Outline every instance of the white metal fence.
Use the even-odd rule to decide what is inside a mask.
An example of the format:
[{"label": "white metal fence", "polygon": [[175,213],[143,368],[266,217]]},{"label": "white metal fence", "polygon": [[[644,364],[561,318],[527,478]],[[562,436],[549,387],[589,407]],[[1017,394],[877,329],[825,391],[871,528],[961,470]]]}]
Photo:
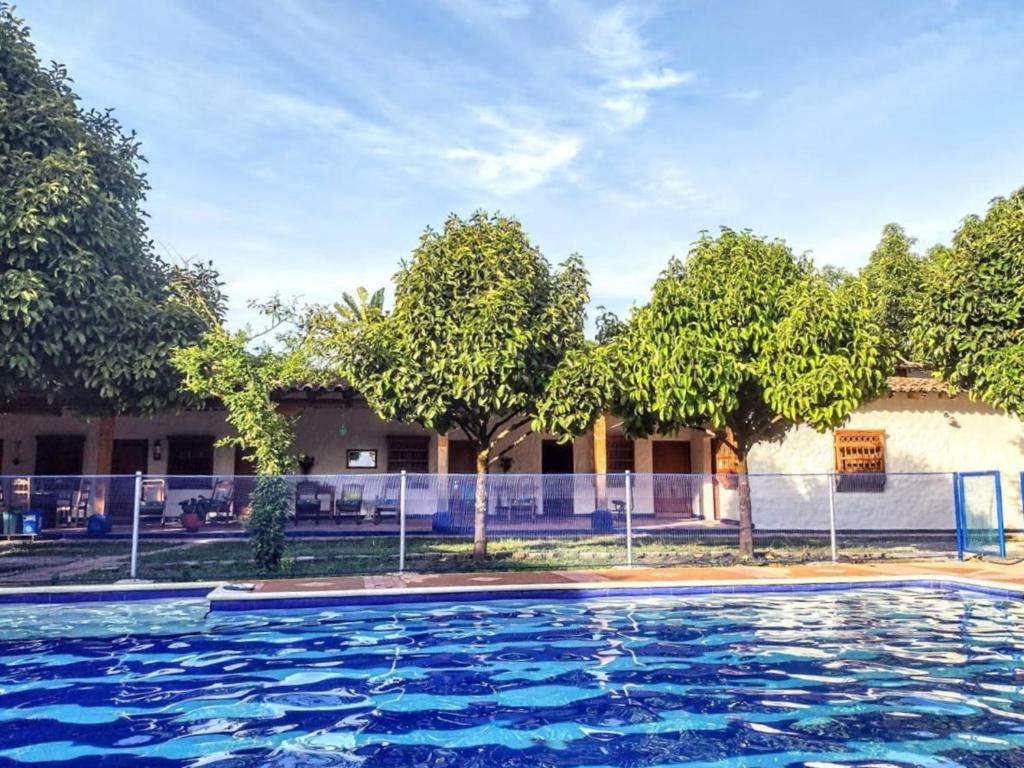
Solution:
[{"label": "white metal fence", "polygon": [[[741,483],[736,475],[582,474],[491,474],[480,480],[474,475],[348,474],[287,476],[288,498],[283,510],[288,541],[287,571],[299,575],[332,575],[495,568],[605,567],[727,562],[737,558]],[[103,542],[110,577],[165,579],[183,577],[231,578],[243,574],[245,526],[257,477],[250,476],[0,477],[5,535],[47,541],[55,559],[90,541]],[[829,475],[749,475],[755,547],[760,558],[771,561],[835,560],[844,558],[947,556],[958,551],[955,473]],[[1016,477],[1002,479],[1008,529],[1020,528],[1020,489]],[[478,505],[484,514],[490,556],[485,565],[471,558]],[[0,551],[0,584],[14,571],[7,549]],[[14,554],[25,559],[34,551],[26,547]],[[74,578],[89,579],[91,572],[78,570]],[[81,559],[90,558],[89,547],[81,546]]]}]

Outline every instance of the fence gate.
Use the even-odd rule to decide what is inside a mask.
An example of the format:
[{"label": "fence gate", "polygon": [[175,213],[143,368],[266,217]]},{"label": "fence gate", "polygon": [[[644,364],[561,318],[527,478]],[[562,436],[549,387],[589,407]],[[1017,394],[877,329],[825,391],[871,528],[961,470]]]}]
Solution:
[{"label": "fence gate", "polygon": [[954,486],[958,555],[961,560],[966,553],[1006,557],[1000,473],[996,471],[954,473]]}]

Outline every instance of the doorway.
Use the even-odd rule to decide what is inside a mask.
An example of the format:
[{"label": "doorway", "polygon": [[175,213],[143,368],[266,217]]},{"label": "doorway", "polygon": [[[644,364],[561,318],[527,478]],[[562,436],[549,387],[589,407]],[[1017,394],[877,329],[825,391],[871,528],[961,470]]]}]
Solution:
[{"label": "doorway", "polygon": [[543,474],[570,474],[574,472],[573,457],[573,442],[561,443],[554,439],[543,439],[542,444],[541,470]]},{"label": "doorway", "polygon": [[687,518],[693,516],[693,479],[690,475],[691,471],[691,454],[689,441],[679,440],[655,440],[651,442],[652,447],[653,493],[654,509],[656,516],[667,516]]},{"label": "doorway", "polygon": [[450,440],[448,450],[449,474],[453,474],[457,475],[462,474],[471,475],[476,473],[476,456],[472,444],[467,440]]},{"label": "doorway", "polygon": [[573,495],[574,481],[573,442],[562,443],[553,439],[543,439],[541,447],[541,469],[543,476],[543,515],[551,517],[564,517],[573,514]]},{"label": "doorway", "polygon": [[111,460],[111,474],[118,477],[111,478],[106,504],[106,511],[113,519],[113,523],[130,522],[133,510],[134,478],[130,476],[138,472],[148,473],[148,461],[149,443],[147,439],[114,439]]}]

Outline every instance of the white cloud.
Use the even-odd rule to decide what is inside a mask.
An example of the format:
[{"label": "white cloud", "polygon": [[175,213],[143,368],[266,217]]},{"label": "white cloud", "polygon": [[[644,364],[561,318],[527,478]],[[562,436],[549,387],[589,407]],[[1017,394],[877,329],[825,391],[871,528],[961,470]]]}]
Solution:
[{"label": "white cloud", "polygon": [[633,95],[624,95],[615,97],[608,97],[602,102],[602,106],[607,110],[616,114],[624,127],[632,127],[643,122],[648,112],[649,101],[646,97]]},{"label": "white cloud", "polygon": [[525,191],[543,184],[559,171],[565,169],[580,152],[583,145],[582,139],[574,134],[561,133],[542,128],[529,128],[513,126],[489,110],[478,114],[479,123],[492,130],[493,140],[490,146],[483,148],[479,146],[465,146],[450,148],[443,154],[446,159],[467,164],[471,170],[470,180],[478,186],[486,187],[501,194],[507,194]]},{"label": "white cloud", "polygon": [[613,72],[619,72],[639,69],[649,65],[651,57],[640,35],[639,28],[640,22],[626,6],[619,5],[597,16],[590,25],[584,44],[587,51],[596,58],[602,67]]},{"label": "white cloud", "polygon": [[691,210],[709,203],[709,197],[693,183],[687,173],[680,168],[666,165],[639,183],[639,191],[651,202],[677,210]]},{"label": "white cloud", "polygon": [[691,71],[677,71],[670,67],[662,67],[658,72],[646,71],[637,76],[621,78],[616,84],[619,89],[638,91],[653,91],[667,89],[693,81],[697,75]]},{"label": "white cloud", "polygon": [[641,124],[646,119],[652,99],[643,95],[670,89],[692,82],[697,78],[695,72],[679,70],[661,63],[665,58],[661,53],[649,48],[641,33],[641,27],[648,17],[630,6],[618,5],[591,19],[583,44],[584,49],[595,61],[597,67],[604,77],[602,107],[618,116],[621,127],[631,128]]}]

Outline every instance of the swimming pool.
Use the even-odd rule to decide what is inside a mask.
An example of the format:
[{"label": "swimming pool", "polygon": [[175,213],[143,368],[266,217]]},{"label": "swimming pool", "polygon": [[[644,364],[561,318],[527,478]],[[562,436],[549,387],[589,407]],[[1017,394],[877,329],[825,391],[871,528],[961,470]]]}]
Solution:
[{"label": "swimming pool", "polygon": [[204,599],[113,604],[0,606],[0,768],[11,766],[415,766],[835,766],[1023,766],[1024,757],[1024,603],[960,592],[907,589],[698,597],[614,597],[574,601],[512,600],[478,604],[416,604],[239,614],[209,614]]}]

